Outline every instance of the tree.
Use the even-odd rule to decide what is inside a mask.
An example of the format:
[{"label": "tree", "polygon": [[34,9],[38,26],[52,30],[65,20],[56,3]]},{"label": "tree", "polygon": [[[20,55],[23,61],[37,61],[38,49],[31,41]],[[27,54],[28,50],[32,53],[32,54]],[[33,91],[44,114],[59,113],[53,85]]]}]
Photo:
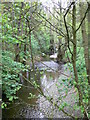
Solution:
[{"label": "tree", "polygon": [[90,86],[90,3],[88,1],[88,9],[89,7],[88,12],[88,82]]},{"label": "tree", "polygon": [[[63,56],[65,55],[63,51],[62,49],[61,51],[62,47],[62,36],[59,36],[58,40],[59,39],[58,51],[57,60],[58,63],[62,62]],[[60,4],[58,1],[59,6],[60,14],[59,18],[61,20],[57,22],[59,22],[60,30],[62,30],[62,11],[61,4],[62,6],[61,0],[60,0]]]},{"label": "tree", "polygon": [[[86,29],[85,20],[84,20],[81,26],[82,36],[83,40],[84,54],[86,67],[88,78],[88,82],[90,85],[89,78],[89,58],[88,60],[89,56],[89,48],[88,43],[89,45],[88,41],[89,43],[88,39],[89,41],[88,36],[86,32]],[[80,18],[82,22],[84,10],[85,7],[83,2],[81,2],[79,3],[80,9]],[[88,13],[89,15],[89,10]]]},{"label": "tree", "polygon": [[[26,81],[32,85],[42,95],[53,104],[54,103],[53,98],[51,98],[47,96],[45,96],[40,87],[37,83],[37,81],[29,80],[22,73],[26,71],[31,71],[31,63],[34,70],[34,61],[37,61],[36,57],[40,56],[41,58],[43,53],[48,53],[50,47],[50,51],[52,55],[54,52],[54,42],[56,42],[59,47],[58,52],[58,62],[60,62],[63,58],[64,57],[63,53],[65,53],[65,57],[66,57],[66,53],[64,52],[67,52],[70,59],[70,63],[66,63],[67,67],[69,66],[69,70],[71,70],[71,76],[67,75],[63,73],[62,74],[69,77],[70,78],[64,79],[62,80],[64,84],[67,87],[71,86],[69,87],[75,86],[73,87],[77,89],[78,98],[77,96],[75,96],[78,100],[75,102],[79,101],[79,107],[76,103],[77,107],[76,108],[81,110],[85,118],[88,118],[87,110],[89,97],[88,96],[88,84],[89,82],[87,78],[87,74],[88,74],[88,79],[89,77],[89,72],[90,74],[89,65],[90,61],[89,56],[89,48],[90,46],[89,41],[90,35],[88,30],[88,39],[86,36],[86,30],[84,29],[86,26],[85,19],[88,12],[88,25],[90,21],[89,16],[90,11],[89,6],[87,9],[83,17],[81,14],[81,21],[77,20],[77,16],[78,17],[80,13],[83,13],[83,6],[80,6],[81,11],[78,15],[78,3],[75,1],[72,2],[68,3],[67,7],[65,8],[64,9],[60,2],[60,4],[54,3],[54,8],[54,12],[49,9],[47,14],[46,10],[42,5],[37,2],[23,3],[16,3],[12,4],[8,3],[7,5],[3,4],[4,7],[2,20],[3,26],[2,25],[3,37],[2,35],[3,43],[3,50],[2,55],[3,61],[2,65],[3,75],[3,93],[7,95],[5,96],[11,101],[16,98],[16,92],[21,88],[19,75],[22,75]],[[79,52],[78,48],[80,48],[81,43],[80,43],[82,40],[78,40],[79,33],[76,31],[78,31],[81,26],[82,28],[82,32],[83,41],[85,41],[84,47],[85,51],[83,53],[82,47]],[[78,116],[74,116],[65,111],[64,107],[66,107],[66,103],[62,105],[62,107],[55,103],[54,105],[60,110],[68,116],[74,118]],[[85,67],[85,62],[86,62],[87,73],[86,72],[84,65]],[[88,49],[86,49],[86,46],[88,42]],[[59,73],[60,75],[60,70],[59,72],[54,70],[54,71]],[[67,95],[69,91],[65,91]],[[77,27],[78,23],[80,25]],[[59,46],[58,44],[57,40],[58,42],[59,40]],[[84,58],[85,56],[85,61],[84,63]],[[14,49],[15,47],[16,45],[16,49]],[[87,60],[86,58],[88,58],[88,62]],[[87,5],[90,6],[90,4]],[[13,5],[13,9],[12,8]],[[84,53],[84,57],[83,56]]]}]

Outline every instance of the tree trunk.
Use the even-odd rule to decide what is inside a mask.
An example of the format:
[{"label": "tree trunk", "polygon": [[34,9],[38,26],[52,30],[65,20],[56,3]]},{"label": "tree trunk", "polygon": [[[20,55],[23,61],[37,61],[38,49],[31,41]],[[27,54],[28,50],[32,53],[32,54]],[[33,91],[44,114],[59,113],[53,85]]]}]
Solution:
[{"label": "tree trunk", "polygon": [[[87,35],[86,30],[85,20],[84,20],[81,26],[81,29],[83,41],[84,53],[85,63],[86,67],[87,75],[89,75],[89,70],[88,72],[89,68],[88,63],[89,65],[88,56],[89,52],[88,51],[88,39]],[[85,6],[84,8],[84,2],[80,2],[79,4],[80,10],[80,18],[82,21],[83,17],[84,10]],[[89,80],[89,77],[88,78]]]},{"label": "tree trunk", "polygon": [[15,61],[20,62],[19,49],[19,43],[17,43],[16,46],[16,50],[15,51],[16,53],[15,57]]},{"label": "tree trunk", "polygon": [[[59,64],[61,62],[63,58],[63,53],[65,52],[62,53],[63,50],[61,50],[62,38],[59,38],[59,44],[58,48],[57,61]],[[60,30],[62,30],[61,15],[62,11],[61,4],[61,0],[60,0],[59,5],[60,15],[60,19],[59,17],[60,21],[59,22],[61,23],[59,24],[60,26]]]},{"label": "tree trunk", "polygon": [[29,29],[29,37],[30,47],[31,55],[32,65],[33,71],[34,69],[34,63],[32,50],[31,41],[31,31]]},{"label": "tree trunk", "polygon": [[50,53],[49,51],[50,55],[54,54],[54,39],[51,29],[51,24],[50,26],[50,37],[51,35],[50,40],[50,48],[49,46]]},{"label": "tree trunk", "polygon": [[40,48],[40,51],[43,53],[44,52],[41,41],[40,40],[36,32],[34,30],[33,32],[34,36],[37,41]]},{"label": "tree trunk", "polygon": [[26,54],[26,48],[27,48],[25,43],[24,48],[24,55],[23,64],[26,65],[26,56],[25,58]]},{"label": "tree trunk", "polygon": [[[20,57],[19,52],[20,54],[20,47],[19,49],[20,46],[18,42],[16,45],[16,51],[15,49],[16,52],[15,61],[20,62]],[[21,30],[20,32],[21,19],[21,14],[18,22],[18,35],[19,37]],[[21,11],[22,13],[23,3],[23,2],[21,2]]]},{"label": "tree trunk", "polygon": [[76,55],[77,51],[77,45],[76,34],[75,30],[76,32],[76,7],[77,6],[73,5],[73,8],[72,13],[73,11],[72,16],[72,23],[73,29],[72,27],[73,37],[73,44],[74,42],[73,47],[73,55],[72,60],[74,73],[75,79],[75,81],[77,85],[76,86],[78,90],[79,96],[79,103],[81,106],[82,96],[81,91],[79,86],[78,83],[78,76],[76,66],[76,57],[77,53]]},{"label": "tree trunk", "polygon": [[61,49],[61,38],[59,41],[58,53],[57,56],[57,61],[58,63],[62,62],[63,57]]},{"label": "tree trunk", "polygon": [[88,3],[89,7],[88,16],[88,82],[90,86],[90,3]]},{"label": "tree trunk", "polygon": [[[76,62],[77,50],[77,46],[76,33],[76,7],[74,3],[72,11],[72,26],[73,40],[73,52],[72,61],[74,73],[76,85],[77,91],[78,89],[79,99],[79,105],[82,105],[84,108],[83,103],[83,99],[81,89],[79,84],[78,83],[78,75],[76,67]],[[84,114],[84,118],[88,118],[87,114],[85,110],[85,108],[83,114]]]}]

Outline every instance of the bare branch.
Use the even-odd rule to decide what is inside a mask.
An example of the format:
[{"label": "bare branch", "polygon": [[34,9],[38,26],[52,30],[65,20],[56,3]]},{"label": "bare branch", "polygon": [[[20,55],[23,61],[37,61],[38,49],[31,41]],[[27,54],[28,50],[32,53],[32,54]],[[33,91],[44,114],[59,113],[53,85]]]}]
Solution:
[{"label": "bare branch", "polygon": [[45,20],[47,21],[45,22],[47,22],[56,29],[58,29],[58,32],[59,30],[61,34],[64,38],[65,35],[61,30],[57,28],[47,19],[39,13],[37,14],[40,16]]},{"label": "bare branch", "polygon": [[90,9],[90,4],[88,4],[88,7],[83,18],[82,18],[81,22],[76,30],[76,33],[78,31],[83,23],[83,22],[85,19],[89,9]]},{"label": "bare branch", "polygon": [[67,34],[67,38],[66,36],[68,43],[68,48],[72,56],[73,56],[73,52],[72,54],[69,44],[69,39],[70,41],[68,28],[66,21],[66,16],[68,13],[72,5],[76,3],[74,2],[72,2],[68,8],[64,16],[64,22]]},{"label": "bare branch", "polygon": [[[55,29],[48,27],[50,26],[45,25],[46,27],[57,33],[57,34],[62,36],[62,34],[59,34],[61,33],[56,30],[58,29],[53,30]],[[64,37],[64,36],[63,35],[63,37]]]}]

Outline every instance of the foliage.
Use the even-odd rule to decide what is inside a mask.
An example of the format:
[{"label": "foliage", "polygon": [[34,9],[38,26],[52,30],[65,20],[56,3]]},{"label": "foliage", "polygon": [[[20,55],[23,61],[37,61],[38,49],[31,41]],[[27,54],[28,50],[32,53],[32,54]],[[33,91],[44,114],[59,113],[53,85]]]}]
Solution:
[{"label": "foliage", "polygon": [[14,101],[12,100],[17,99],[16,94],[17,91],[21,88],[19,74],[21,71],[23,67],[23,65],[21,63],[17,62],[16,62],[12,59],[13,55],[10,51],[6,52],[8,51],[4,51],[2,54],[2,89],[4,94],[5,94],[9,101]]},{"label": "foliage", "polygon": [[36,95],[34,95],[31,93],[29,93],[29,95],[28,99],[36,98]]},{"label": "foliage", "polygon": [[[65,78],[65,79],[60,78],[59,82],[60,84],[61,85],[57,85],[60,93],[64,91],[66,93],[65,98],[66,97],[69,91],[69,88],[72,88],[74,86],[76,88],[76,92],[77,90],[76,85],[78,84],[80,87],[82,93],[83,99],[83,103],[81,103],[85,105],[85,109],[87,110],[88,109],[89,95],[89,89],[87,76],[85,64],[84,51],[83,47],[80,48],[80,46],[77,51],[78,55],[77,56],[76,64],[78,75],[78,83],[75,82],[75,78],[73,77],[72,79],[72,76],[74,76],[73,67],[71,63],[66,64],[66,69],[67,67],[66,71],[68,69],[72,72],[69,74],[71,74],[69,78]],[[82,105],[81,107],[77,104],[76,104],[72,107],[76,110],[80,109],[83,115],[84,109],[84,108]],[[75,98],[75,102],[78,103],[79,96],[77,95]],[[64,87],[62,90],[62,84],[66,85],[65,86],[65,90]],[[62,98],[61,96],[60,100],[62,100],[64,97]],[[62,105],[60,108],[63,107]]]},{"label": "foliage", "polygon": [[[83,97],[82,105],[80,106],[77,104],[73,106],[73,109],[81,110],[82,113],[85,112],[85,108],[87,110],[89,99],[89,88],[86,70],[84,54],[84,50],[82,46],[81,47],[82,41],[81,32],[79,31],[77,35],[77,43],[76,48],[77,46],[76,66],[75,66],[77,71],[78,77],[78,82],[75,81],[75,74],[73,68],[74,68],[72,64],[72,55],[71,55],[69,50],[73,51],[74,44],[72,40],[73,36],[72,27],[74,30],[74,27],[72,23],[72,9],[67,8],[67,12],[66,13],[68,18],[66,22],[67,26],[66,27],[63,19],[64,14],[64,10],[65,9],[61,10],[62,8],[57,9],[60,5],[56,8],[54,7],[51,12],[49,11],[50,13],[46,13],[46,12],[42,6],[37,2],[33,2],[25,3],[21,2],[9,3],[9,2],[6,4],[2,4],[3,9],[2,12],[2,21],[0,20],[2,23],[2,35],[0,34],[1,39],[2,37],[2,81],[3,79],[2,86],[3,94],[5,94],[8,100],[12,101],[17,98],[16,94],[19,89],[21,88],[20,79],[19,74],[20,76],[21,71],[27,71],[27,66],[30,70],[31,61],[33,65],[33,59],[39,55],[41,57],[50,52],[50,47],[55,45],[54,42],[56,42],[57,46],[61,46],[62,51],[66,52],[65,57],[67,58],[69,57],[71,63],[67,63],[66,67],[70,70],[71,74],[71,76],[67,78],[61,79],[63,78],[58,79],[60,84],[57,84],[58,89],[61,94],[65,93],[65,95],[61,95],[58,99],[62,102],[59,107],[59,110],[63,110],[65,106],[66,107],[70,105],[65,102],[63,102],[63,100],[67,95],[69,91],[67,91],[73,87],[74,86],[75,87],[77,92],[78,92],[77,88],[77,84],[79,86]],[[35,82],[34,77],[32,77],[30,83],[31,81],[33,86],[36,90],[40,87],[36,81]],[[36,97],[31,92],[29,95],[29,99],[34,98]],[[79,92],[78,94],[75,98],[77,103],[79,97]],[[6,107],[6,105],[3,101],[2,105],[2,108]],[[80,22],[78,19],[76,27],[78,27]],[[77,15],[79,10],[78,5],[77,6]],[[62,84],[64,84],[65,88],[62,88]],[[41,70],[40,74],[42,75],[43,73]],[[49,96],[47,100],[50,100]],[[77,16],[73,16],[74,18],[77,17]],[[70,36],[66,35],[69,33]],[[66,38],[70,38],[69,37],[71,38],[67,40]],[[49,14],[53,11],[51,15]],[[20,59],[15,59],[18,57]],[[34,71],[34,68],[33,70],[30,71]],[[65,26],[66,30],[65,32]],[[65,51],[63,49],[64,47]],[[31,60],[29,59],[32,58]]]}]

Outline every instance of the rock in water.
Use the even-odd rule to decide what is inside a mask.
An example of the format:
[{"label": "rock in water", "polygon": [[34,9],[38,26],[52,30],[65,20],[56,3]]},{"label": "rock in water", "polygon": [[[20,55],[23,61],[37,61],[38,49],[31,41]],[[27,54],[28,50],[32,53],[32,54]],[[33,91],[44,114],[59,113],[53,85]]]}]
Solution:
[{"label": "rock in water", "polygon": [[56,53],[52,55],[50,55],[51,60],[52,59],[57,59],[57,53]]}]

